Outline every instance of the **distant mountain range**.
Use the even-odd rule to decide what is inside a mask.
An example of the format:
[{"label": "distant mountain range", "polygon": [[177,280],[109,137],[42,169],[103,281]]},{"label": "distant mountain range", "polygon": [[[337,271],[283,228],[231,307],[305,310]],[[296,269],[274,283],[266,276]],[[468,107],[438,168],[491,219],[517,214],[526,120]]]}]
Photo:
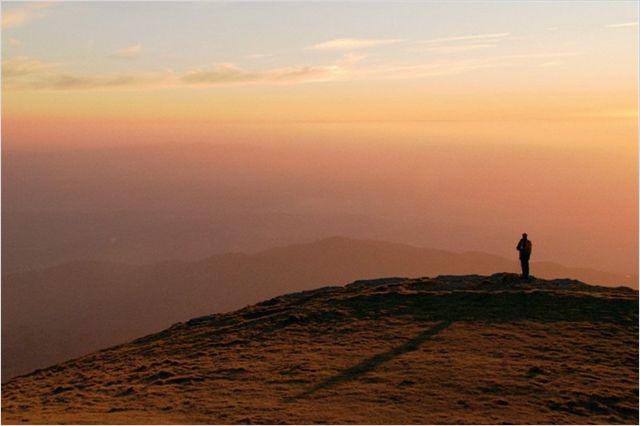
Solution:
[{"label": "distant mountain range", "polygon": [[[511,258],[520,232],[528,232],[534,243],[534,259],[551,259],[563,265],[582,265],[623,275],[638,273],[638,231],[631,204],[618,212],[610,203],[605,210],[592,209],[594,200],[582,191],[556,209],[545,208],[557,195],[548,194],[538,175],[535,196],[520,200],[502,187],[508,175],[498,172],[509,164],[508,152],[474,143],[450,156],[448,144],[356,144],[246,143],[155,143],[150,145],[37,151],[2,149],[2,272],[16,273],[80,260],[140,264],[177,260],[192,262],[211,255],[231,252],[254,253],[271,248],[304,243],[335,235],[364,240],[391,241],[458,252],[463,250],[480,251]],[[630,194],[637,192],[626,177],[615,191]],[[534,164],[565,161],[549,150],[550,157],[536,157]],[[567,176],[562,165],[556,179],[546,175],[547,186]],[[490,161],[477,170],[478,157]],[[521,187],[512,181],[514,193],[521,194]],[[476,168],[474,178],[465,173]],[[511,161],[525,161],[516,155]]]},{"label": "distant mountain range", "polygon": [[[165,328],[173,323],[201,315],[230,311],[277,295],[329,285],[343,284],[354,280],[390,276],[405,276],[418,277],[448,274],[489,274],[501,271],[518,271],[517,261],[479,252],[458,253],[393,243],[333,237],[310,243],[271,249],[252,255],[233,253],[217,255],[195,262],[172,261],[138,266],[125,264],[85,261],[68,263],[45,269],[4,275],[2,282],[2,379],[6,380],[17,375]],[[533,276],[545,278],[574,278],[588,283],[612,286],[622,285],[637,288],[637,277],[625,277],[586,268],[571,268],[548,262],[532,262],[531,269]]]}]

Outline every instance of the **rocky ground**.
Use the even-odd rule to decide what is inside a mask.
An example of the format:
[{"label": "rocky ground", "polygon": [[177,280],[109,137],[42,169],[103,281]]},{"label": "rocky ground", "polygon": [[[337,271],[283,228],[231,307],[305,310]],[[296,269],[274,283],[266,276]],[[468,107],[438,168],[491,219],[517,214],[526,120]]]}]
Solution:
[{"label": "rocky ground", "polygon": [[511,273],[489,276],[442,276],[431,279],[388,278],[285,295],[232,313],[207,316],[176,324],[167,330],[22,376],[2,384],[2,423],[190,423],[363,423],[374,424],[529,423],[593,423],[638,424],[638,292],[627,288],[594,287],[572,280],[532,280],[526,283]]}]

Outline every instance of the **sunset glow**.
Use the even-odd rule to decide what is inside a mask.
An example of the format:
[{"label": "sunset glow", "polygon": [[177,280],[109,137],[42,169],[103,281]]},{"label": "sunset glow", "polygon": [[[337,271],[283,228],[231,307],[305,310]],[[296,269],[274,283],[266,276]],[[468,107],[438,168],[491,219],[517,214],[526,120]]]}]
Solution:
[{"label": "sunset glow", "polygon": [[[112,5],[101,3],[29,3],[3,2],[3,111],[5,120],[23,118],[44,119],[71,118],[83,123],[93,120],[116,122],[129,119],[251,123],[447,121],[576,120],[635,120],[637,69],[637,6],[632,2],[576,2],[542,3],[498,2],[437,4],[433,3],[296,3],[135,3]],[[30,142],[12,137],[19,124],[7,128],[5,143],[19,147]]]},{"label": "sunset glow", "polygon": [[[477,231],[489,223],[516,237],[524,226],[546,239],[542,258],[628,274],[637,271],[637,143],[638,3],[617,1],[517,2],[254,2],[109,2],[2,2],[2,142],[4,151],[47,151],[202,143],[260,146],[285,152],[311,152],[301,170],[322,176],[340,151],[371,157],[370,168],[386,170],[383,181],[369,181],[365,164],[335,168],[336,181],[322,197],[307,192],[292,204],[274,204],[273,210],[291,212],[304,205],[339,214],[374,214],[404,223],[411,218],[460,224]],[[341,198],[339,184],[362,183],[368,201]],[[297,163],[275,155],[273,168],[299,172]],[[488,250],[511,256],[512,247],[501,240]],[[415,241],[398,236],[397,240],[430,245],[428,234]],[[480,232],[471,246],[448,249],[481,249]],[[385,157],[396,155],[399,162],[386,164]],[[256,153],[253,165],[265,160]],[[207,179],[219,179],[213,170]]]},{"label": "sunset glow", "polygon": [[638,424],[638,339],[639,211],[638,134],[639,2],[635,0],[43,1],[1,1],[1,50],[1,395],[1,424]]}]

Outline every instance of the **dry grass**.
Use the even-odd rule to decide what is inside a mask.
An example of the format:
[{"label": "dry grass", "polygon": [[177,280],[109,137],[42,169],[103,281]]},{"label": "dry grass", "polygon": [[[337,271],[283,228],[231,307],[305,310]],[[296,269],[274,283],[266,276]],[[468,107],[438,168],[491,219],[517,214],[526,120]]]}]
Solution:
[{"label": "dry grass", "polygon": [[287,295],[226,315],[215,315],[177,324],[168,330],[11,380],[2,386],[2,419],[4,423],[381,423],[629,423],[638,423],[638,292],[629,290],[593,287],[567,280],[519,282],[513,275],[501,274],[490,277],[441,277],[431,280],[380,280]]}]

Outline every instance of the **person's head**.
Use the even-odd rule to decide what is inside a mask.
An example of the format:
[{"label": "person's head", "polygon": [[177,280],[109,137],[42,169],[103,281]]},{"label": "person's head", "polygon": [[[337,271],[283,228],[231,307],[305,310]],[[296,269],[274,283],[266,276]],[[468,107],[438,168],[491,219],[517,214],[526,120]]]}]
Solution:
[{"label": "person's head", "polygon": [[528,236],[527,237],[527,233],[523,233],[522,236],[522,238],[526,240]]}]

